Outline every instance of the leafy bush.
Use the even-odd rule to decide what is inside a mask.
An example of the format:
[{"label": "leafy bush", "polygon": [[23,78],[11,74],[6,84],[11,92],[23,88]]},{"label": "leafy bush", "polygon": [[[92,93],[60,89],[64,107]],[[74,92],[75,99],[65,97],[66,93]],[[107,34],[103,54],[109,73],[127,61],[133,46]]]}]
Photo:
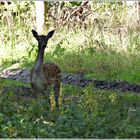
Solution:
[{"label": "leafy bush", "polygon": [[[121,92],[112,92],[101,90],[94,89],[91,85],[85,88],[81,88],[73,86],[67,85],[63,85],[61,100],[61,105],[59,113],[57,110],[49,111],[46,107],[46,103],[40,97],[38,105],[35,100],[23,94],[25,90],[20,90],[19,94],[14,93],[14,90],[8,86],[11,90],[6,92],[1,90],[0,95],[1,95],[0,104],[0,137],[5,138],[33,138],[37,137],[42,138],[139,138],[140,132],[140,123],[139,119],[140,115],[140,100],[139,95],[129,94],[125,94]],[[4,86],[0,88],[5,90]]]}]

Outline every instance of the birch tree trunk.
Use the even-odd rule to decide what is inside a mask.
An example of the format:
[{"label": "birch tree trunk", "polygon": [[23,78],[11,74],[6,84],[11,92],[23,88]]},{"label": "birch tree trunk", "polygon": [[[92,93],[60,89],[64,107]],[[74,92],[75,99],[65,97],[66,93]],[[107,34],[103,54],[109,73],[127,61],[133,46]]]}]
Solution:
[{"label": "birch tree trunk", "polygon": [[46,33],[48,30],[48,26],[49,26],[47,22],[45,21],[47,21],[48,11],[48,2],[44,1],[35,1],[36,13],[36,17],[37,31],[40,33]]}]

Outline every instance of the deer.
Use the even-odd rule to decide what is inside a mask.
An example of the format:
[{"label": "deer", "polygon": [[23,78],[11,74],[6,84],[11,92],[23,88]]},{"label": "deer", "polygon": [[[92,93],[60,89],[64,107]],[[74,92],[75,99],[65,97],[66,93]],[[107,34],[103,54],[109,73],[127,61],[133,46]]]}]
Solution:
[{"label": "deer", "polygon": [[48,41],[53,35],[55,31],[55,30],[50,31],[47,35],[38,35],[37,31],[33,30],[32,29],[32,33],[36,40],[37,40],[38,44],[38,50],[37,57],[35,63],[35,64],[31,70],[30,80],[31,86],[32,89],[34,93],[34,97],[36,101],[37,101],[39,94],[43,95],[49,104],[50,105],[51,105],[50,100],[50,92],[52,85],[53,87],[55,100],[56,108],[59,109],[59,96],[60,88],[61,80],[60,82],[61,76],[61,71],[58,65],[52,62],[48,62],[44,64],[43,65],[44,53],[46,46],[47,48]]}]

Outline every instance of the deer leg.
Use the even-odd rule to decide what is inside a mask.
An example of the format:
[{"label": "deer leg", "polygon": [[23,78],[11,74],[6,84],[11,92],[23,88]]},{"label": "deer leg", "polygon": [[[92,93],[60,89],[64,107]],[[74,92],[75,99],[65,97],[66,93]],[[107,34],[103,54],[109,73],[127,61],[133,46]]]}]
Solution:
[{"label": "deer leg", "polygon": [[60,85],[60,81],[57,81],[54,86],[53,88],[54,90],[55,98],[56,108],[59,109],[59,97]]},{"label": "deer leg", "polygon": [[50,107],[51,104],[50,99],[50,92],[51,88],[52,87],[48,86],[43,93],[44,93],[45,100],[46,100],[49,107]]},{"label": "deer leg", "polygon": [[31,84],[33,96],[37,104],[38,98],[38,92],[36,88],[35,88],[33,84]]}]

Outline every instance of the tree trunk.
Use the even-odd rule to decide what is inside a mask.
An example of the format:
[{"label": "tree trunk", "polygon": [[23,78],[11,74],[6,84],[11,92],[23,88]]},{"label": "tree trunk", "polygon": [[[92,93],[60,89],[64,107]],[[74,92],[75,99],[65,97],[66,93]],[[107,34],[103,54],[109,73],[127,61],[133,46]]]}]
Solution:
[{"label": "tree trunk", "polygon": [[140,22],[140,2],[138,0],[138,19]]},{"label": "tree trunk", "polygon": [[35,1],[36,13],[36,17],[37,31],[40,33],[45,33],[49,30],[48,29],[49,24],[47,23],[48,9],[48,2],[44,1]]}]

